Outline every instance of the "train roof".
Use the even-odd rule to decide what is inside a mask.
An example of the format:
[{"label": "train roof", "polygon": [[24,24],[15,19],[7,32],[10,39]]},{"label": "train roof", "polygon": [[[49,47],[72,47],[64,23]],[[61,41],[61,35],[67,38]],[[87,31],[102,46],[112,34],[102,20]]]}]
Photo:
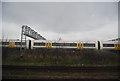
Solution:
[{"label": "train roof", "polygon": [[76,41],[64,40],[32,40],[35,42],[97,42],[95,41]]}]

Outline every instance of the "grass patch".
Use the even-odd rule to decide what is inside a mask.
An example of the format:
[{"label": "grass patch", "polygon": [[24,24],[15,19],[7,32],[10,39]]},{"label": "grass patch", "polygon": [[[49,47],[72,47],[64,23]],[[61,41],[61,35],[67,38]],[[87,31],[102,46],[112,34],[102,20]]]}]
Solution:
[{"label": "grass patch", "polygon": [[117,51],[114,51],[114,52],[102,50],[103,51],[91,50],[74,50],[58,49],[39,49],[31,50],[27,50],[22,53],[22,57],[20,54],[20,51],[19,50],[7,49],[3,49],[3,58],[2,60],[3,64],[10,65],[120,65],[119,62],[120,55],[119,54]]}]

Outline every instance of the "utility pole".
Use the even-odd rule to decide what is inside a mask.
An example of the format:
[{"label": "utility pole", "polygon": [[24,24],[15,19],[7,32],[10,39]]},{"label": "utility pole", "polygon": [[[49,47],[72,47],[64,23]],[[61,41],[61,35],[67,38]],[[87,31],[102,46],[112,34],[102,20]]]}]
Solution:
[{"label": "utility pole", "polygon": [[[26,49],[26,38],[25,32],[24,25],[22,26],[21,35],[21,43],[20,52],[22,52],[23,48],[25,49]],[[25,43],[23,43],[24,41]],[[23,46],[24,46],[24,47],[23,47]]]}]

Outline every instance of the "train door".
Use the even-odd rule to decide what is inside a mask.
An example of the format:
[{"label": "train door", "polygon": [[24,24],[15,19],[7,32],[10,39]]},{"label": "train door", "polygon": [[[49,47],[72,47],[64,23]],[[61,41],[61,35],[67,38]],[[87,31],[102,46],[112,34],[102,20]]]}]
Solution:
[{"label": "train door", "polygon": [[78,43],[77,45],[77,49],[78,49],[82,50],[83,48],[83,44],[82,43]]},{"label": "train door", "polygon": [[15,42],[9,42],[9,48],[14,48],[15,46]]},{"label": "train door", "polygon": [[120,44],[115,44],[115,48],[116,50],[120,50]]},{"label": "train door", "polygon": [[52,43],[46,43],[46,48],[51,48],[52,47]]}]

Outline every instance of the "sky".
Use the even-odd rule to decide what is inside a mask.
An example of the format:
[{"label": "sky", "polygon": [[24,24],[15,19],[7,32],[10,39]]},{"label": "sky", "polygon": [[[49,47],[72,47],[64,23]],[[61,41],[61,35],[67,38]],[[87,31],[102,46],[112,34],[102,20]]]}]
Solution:
[{"label": "sky", "polygon": [[116,2],[2,2],[2,37],[6,39],[20,39],[21,35],[21,29],[22,25],[26,25],[30,27],[40,34],[41,35],[48,40],[57,40],[60,38],[63,40],[68,40],[79,41],[77,40],[84,41],[91,41],[104,40],[108,40],[113,39],[118,37],[118,3]]}]

